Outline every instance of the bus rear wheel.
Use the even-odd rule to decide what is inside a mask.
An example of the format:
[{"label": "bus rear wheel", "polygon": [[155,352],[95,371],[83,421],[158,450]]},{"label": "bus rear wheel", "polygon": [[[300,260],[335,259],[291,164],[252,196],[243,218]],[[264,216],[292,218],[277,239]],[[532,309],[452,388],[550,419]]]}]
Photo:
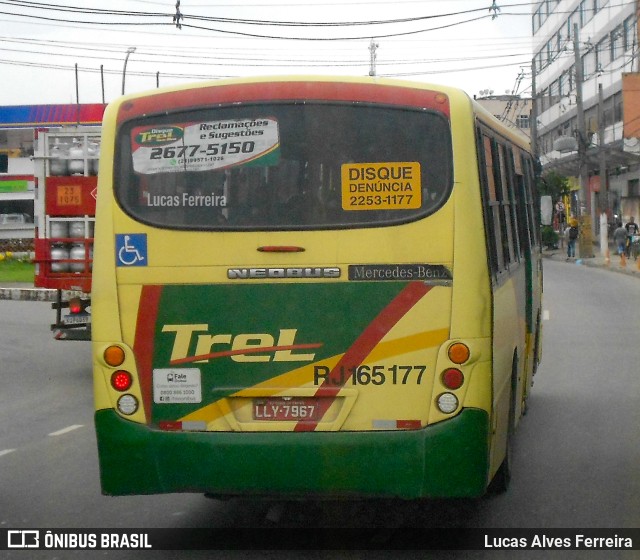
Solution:
[{"label": "bus rear wheel", "polygon": [[513,436],[512,431],[510,428],[507,437],[507,441],[505,457],[489,487],[489,492],[495,495],[504,493],[508,490],[512,475],[513,449]]},{"label": "bus rear wheel", "polygon": [[504,459],[489,486],[489,493],[495,495],[504,493],[508,490],[512,476],[512,470],[514,450],[515,428],[516,393],[517,383],[517,358],[514,357],[512,372],[510,392],[508,426],[505,455]]}]

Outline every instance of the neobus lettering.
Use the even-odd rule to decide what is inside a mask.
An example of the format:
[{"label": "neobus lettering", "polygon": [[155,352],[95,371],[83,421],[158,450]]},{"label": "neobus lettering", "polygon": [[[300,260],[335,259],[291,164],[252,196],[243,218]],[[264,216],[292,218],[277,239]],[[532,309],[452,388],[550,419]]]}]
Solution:
[{"label": "neobus lettering", "polygon": [[[244,333],[235,335],[229,334],[210,334],[208,324],[185,324],[181,325],[164,325],[161,332],[176,332],[170,359],[171,363],[179,361],[185,361],[197,363],[206,363],[211,359],[218,357],[228,357],[235,362],[277,362],[314,361],[315,353],[295,352],[301,348],[320,347],[321,343],[311,344],[296,344],[295,339],[298,329],[280,329],[277,340],[273,335],[266,333]],[[188,352],[194,340],[196,344],[195,353],[190,356]],[[197,334],[203,332],[207,334]]]},{"label": "neobus lettering", "polygon": [[228,269],[227,277],[230,279],[250,279],[273,278],[336,278],[340,277],[340,268],[329,267],[327,268],[314,268],[308,267],[306,268],[240,268]]}]

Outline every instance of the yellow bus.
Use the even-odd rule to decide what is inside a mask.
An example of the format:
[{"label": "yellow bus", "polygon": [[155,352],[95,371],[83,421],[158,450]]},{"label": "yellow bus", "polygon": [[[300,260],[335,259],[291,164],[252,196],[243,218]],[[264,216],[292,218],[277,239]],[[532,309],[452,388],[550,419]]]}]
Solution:
[{"label": "yellow bus", "polygon": [[197,492],[218,496],[338,497],[342,496],[420,498],[483,495],[491,485],[504,491],[509,480],[513,431],[522,415],[540,353],[541,268],[533,159],[527,141],[507,129],[462,92],[452,88],[376,78],[282,77],[216,81],[131,95],[111,103],[104,116],[97,204],[92,304],[95,413],[102,491],[109,495]]}]

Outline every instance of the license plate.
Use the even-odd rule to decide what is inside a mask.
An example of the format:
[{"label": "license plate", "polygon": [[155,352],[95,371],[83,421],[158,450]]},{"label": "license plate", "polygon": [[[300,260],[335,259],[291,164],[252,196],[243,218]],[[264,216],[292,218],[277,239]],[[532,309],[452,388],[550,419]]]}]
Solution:
[{"label": "license plate", "polygon": [[89,324],[90,320],[90,313],[79,313],[77,314],[70,314],[62,317],[62,322],[67,325]]},{"label": "license plate", "polygon": [[319,421],[320,412],[317,399],[311,397],[309,398],[276,398],[254,399],[253,404],[253,419],[264,421]]}]

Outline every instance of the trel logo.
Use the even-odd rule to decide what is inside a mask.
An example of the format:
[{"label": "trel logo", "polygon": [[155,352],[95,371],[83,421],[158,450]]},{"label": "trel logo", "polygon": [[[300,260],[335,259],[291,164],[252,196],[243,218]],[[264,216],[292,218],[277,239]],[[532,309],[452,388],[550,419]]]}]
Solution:
[{"label": "trel logo", "polygon": [[154,127],[144,130],[138,132],[135,139],[138,144],[142,146],[156,146],[173,143],[183,138],[184,132],[182,128],[175,126],[171,126],[169,127]]},{"label": "trel logo", "polygon": [[[170,365],[178,365],[188,363],[206,363],[214,359],[227,357],[236,362],[312,362],[315,358],[315,353],[307,351],[321,347],[323,343],[302,343],[296,342],[297,329],[280,329],[276,336],[269,333],[244,333],[238,334],[210,333],[208,324],[165,324],[162,329],[162,333],[174,333],[173,345],[170,360]],[[190,353],[190,349],[195,346],[195,350]]]}]

